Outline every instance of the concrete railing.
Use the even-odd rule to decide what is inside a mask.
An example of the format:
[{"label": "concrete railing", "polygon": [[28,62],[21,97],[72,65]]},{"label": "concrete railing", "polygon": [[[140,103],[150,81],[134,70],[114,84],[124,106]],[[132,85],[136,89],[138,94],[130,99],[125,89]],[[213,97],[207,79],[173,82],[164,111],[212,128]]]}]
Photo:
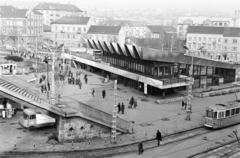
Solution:
[{"label": "concrete railing", "polygon": [[[79,107],[80,110],[81,108],[81,113],[87,117],[89,117],[97,120],[104,123],[110,127],[111,127],[112,123],[112,115],[103,111],[100,110],[92,107],[86,104],[79,102],[80,109]],[[117,120],[117,128],[121,130],[121,131],[125,131],[127,132],[129,130],[130,126],[130,122],[129,122],[118,117]]]}]

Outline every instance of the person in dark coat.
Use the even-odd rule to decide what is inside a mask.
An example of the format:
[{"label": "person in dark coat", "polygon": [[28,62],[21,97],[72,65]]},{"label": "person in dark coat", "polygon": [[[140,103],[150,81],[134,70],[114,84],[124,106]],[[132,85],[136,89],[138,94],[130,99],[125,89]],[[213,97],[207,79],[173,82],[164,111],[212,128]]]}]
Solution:
[{"label": "person in dark coat", "polygon": [[157,129],[156,137],[157,143],[158,141],[158,147],[160,145],[160,141],[162,141],[162,136],[160,131],[158,130]]},{"label": "person in dark coat", "polygon": [[95,94],[95,89],[93,87],[92,91],[92,95],[94,98]]},{"label": "person in dark coat", "polygon": [[125,108],[124,102],[123,104],[122,102],[121,109],[122,114],[124,114]]},{"label": "person in dark coat", "polygon": [[182,99],[182,109],[184,109],[185,103]]},{"label": "person in dark coat", "polygon": [[121,109],[121,105],[122,104],[118,103],[117,108],[118,111],[116,112],[120,113]]},{"label": "person in dark coat", "polygon": [[142,142],[141,141],[138,145],[138,152],[139,156],[141,153],[142,155],[144,151]]},{"label": "person in dark coat", "polygon": [[133,108],[132,107],[134,103],[134,99],[133,96],[132,96],[129,102],[129,108]]},{"label": "person in dark coat", "polygon": [[106,91],[104,90],[102,90],[102,94],[103,100],[106,96]]}]

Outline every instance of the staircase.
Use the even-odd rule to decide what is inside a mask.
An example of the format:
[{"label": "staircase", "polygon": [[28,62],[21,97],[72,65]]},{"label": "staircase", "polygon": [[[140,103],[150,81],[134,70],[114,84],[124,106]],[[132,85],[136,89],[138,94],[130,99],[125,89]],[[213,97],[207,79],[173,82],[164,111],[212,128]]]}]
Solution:
[{"label": "staircase", "polygon": [[[112,115],[103,111],[94,108],[85,104],[81,103],[79,105],[81,106],[81,110],[77,109],[73,109],[73,108],[67,105],[64,105],[63,107],[55,105],[51,105],[51,100],[46,98],[47,97],[43,95],[37,90],[30,89],[29,87],[33,87],[34,86],[30,83],[25,82],[24,84],[19,83],[12,78],[8,78],[3,76],[0,79],[0,90],[6,98],[7,97],[11,96],[11,97],[19,99],[23,101],[31,104],[39,108],[44,109],[60,116],[65,117],[80,117],[102,125],[111,128],[112,122]],[[129,131],[129,129],[130,123],[127,121],[120,118],[117,118],[117,130],[122,132],[125,133]]]}]

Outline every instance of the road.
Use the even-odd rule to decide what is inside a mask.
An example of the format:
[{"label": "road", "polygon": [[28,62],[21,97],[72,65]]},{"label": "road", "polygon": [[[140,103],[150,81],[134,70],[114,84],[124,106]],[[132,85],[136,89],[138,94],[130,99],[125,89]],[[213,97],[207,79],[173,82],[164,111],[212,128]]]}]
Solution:
[{"label": "road", "polygon": [[240,125],[235,125],[237,126],[232,126],[228,128],[223,129],[214,131],[210,133],[195,137],[192,139],[180,141],[172,144],[162,146],[145,151],[141,156],[136,153],[127,154],[114,156],[111,158],[137,158],[135,157],[144,158],[185,158],[193,155],[197,153],[202,152],[206,150],[215,146],[218,146],[225,143],[236,139],[232,131],[235,129],[240,129]]}]

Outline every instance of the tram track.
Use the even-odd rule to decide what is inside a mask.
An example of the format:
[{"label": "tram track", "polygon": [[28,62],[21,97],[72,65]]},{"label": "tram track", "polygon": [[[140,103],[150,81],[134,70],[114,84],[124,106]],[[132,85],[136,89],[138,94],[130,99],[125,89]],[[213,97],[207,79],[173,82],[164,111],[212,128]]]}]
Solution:
[{"label": "tram track", "polygon": [[[130,153],[137,152],[137,146],[139,142],[140,141],[135,141],[135,142],[127,144],[116,145],[109,147],[105,147],[79,150],[79,149],[66,150],[58,151],[57,150],[53,151],[36,151],[38,150],[32,151],[11,151],[5,152],[2,154],[0,154],[0,158],[19,157],[32,157],[54,157],[68,157],[75,158],[73,157],[84,158],[90,158],[105,157],[109,157],[115,155],[122,154],[126,154]],[[171,134],[168,135],[163,137],[163,141],[161,145],[163,146],[186,140],[202,135],[209,133],[214,132],[214,130],[207,129],[202,126],[201,127],[197,127],[192,129],[187,130]],[[150,138],[152,139],[142,140],[144,147],[145,150],[152,149],[157,147],[157,143],[155,139],[156,138]]]}]

